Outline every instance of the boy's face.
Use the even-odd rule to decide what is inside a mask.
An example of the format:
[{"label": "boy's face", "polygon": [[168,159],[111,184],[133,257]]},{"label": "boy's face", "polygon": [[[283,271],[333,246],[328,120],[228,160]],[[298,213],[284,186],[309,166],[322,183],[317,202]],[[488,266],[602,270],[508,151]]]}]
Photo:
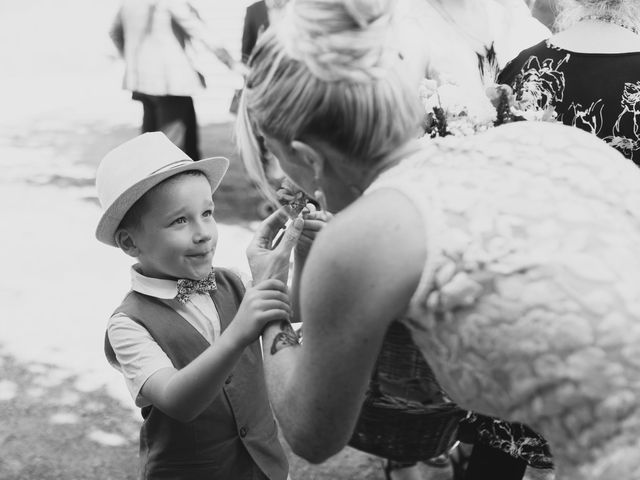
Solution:
[{"label": "boy's face", "polygon": [[131,234],[138,250],[138,258],[144,275],[155,278],[200,280],[210,273],[218,235],[213,213],[214,207],[211,188],[206,176],[183,175],[168,180],[148,192],[144,197],[145,206],[138,227],[132,230]]}]

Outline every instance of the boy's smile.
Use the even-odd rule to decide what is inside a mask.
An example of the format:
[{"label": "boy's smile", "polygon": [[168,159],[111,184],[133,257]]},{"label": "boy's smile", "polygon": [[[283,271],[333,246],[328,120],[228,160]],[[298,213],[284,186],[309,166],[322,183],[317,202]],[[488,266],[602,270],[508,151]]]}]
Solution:
[{"label": "boy's smile", "polygon": [[138,251],[137,257],[143,274],[155,278],[199,280],[207,276],[211,270],[218,237],[217,228],[213,215],[214,207],[211,188],[207,178],[201,174],[182,174],[167,180],[148,192],[141,201],[144,202],[140,223],[131,233]]}]

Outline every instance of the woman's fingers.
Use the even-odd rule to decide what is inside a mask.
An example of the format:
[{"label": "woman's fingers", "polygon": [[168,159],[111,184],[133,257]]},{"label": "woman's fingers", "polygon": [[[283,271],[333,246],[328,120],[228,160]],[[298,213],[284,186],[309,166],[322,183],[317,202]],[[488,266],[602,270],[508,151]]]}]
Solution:
[{"label": "woman's fingers", "polygon": [[285,207],[281,207],[270,215],[260,223],[247,250],[264,249],[270,249],[272,241],[278,232],[285,224],[289,217],[286,212]]},{"label": "woman's fingers", "polygon": [[305,222],[301,217],[298,217],[288,226],[281,241],[274,250],[284,257],[289,258],[290,253],[297,243],[302,233]]}]

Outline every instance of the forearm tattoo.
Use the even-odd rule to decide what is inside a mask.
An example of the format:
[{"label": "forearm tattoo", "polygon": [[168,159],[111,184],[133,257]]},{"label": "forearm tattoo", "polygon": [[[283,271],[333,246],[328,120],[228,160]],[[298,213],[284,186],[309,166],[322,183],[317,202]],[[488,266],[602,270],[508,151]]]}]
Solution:
[{"label": "forearm tattoo", "polygon": [[280,328],[281,332],[277,334],[274,338],[270,351],[271,355],[274,355],[281,350],[290,347],[299,345],[298,337],[291,325],[288,321],[284,320],[280,322]]}]

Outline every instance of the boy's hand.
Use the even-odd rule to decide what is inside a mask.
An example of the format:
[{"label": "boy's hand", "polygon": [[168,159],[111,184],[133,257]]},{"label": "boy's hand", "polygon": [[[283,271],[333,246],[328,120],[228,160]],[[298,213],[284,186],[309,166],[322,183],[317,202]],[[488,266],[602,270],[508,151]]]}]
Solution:
[{"label": "boy's hand", "polygon": [[310,210],[308,206],[303,210],[302,215],[304,222],[303,229],[295,248],[296,259],[304,261],[309,253],[312,244],[319,231],[321,230],[332,217],[333,215],[328,212],[320,210],[316,211],[312,205]]},{"label": "boy's hand", "polygon": [[274,239],[278,233],[285,225],[289,217],[285,210],[289,207],[281,207],[272,214],[260,224],[246,252],[253,279],[257,283],[266,278],[275,278],[287,283],[290,264],[290,253],[299,240],[305,221],[301,218],[295,219],[286,230],[282,239],[276,246],[272,246]]},{"label": "boy's hand", "polygon": [[247,345],[257,339],[266,325],[271,322],[281,320],[289,320],[291,316],[291,308],[286,284],[279,280],[273,279],[266,279],[247,289],[234,319],[228,327],[238,338],[241,345]]}]

